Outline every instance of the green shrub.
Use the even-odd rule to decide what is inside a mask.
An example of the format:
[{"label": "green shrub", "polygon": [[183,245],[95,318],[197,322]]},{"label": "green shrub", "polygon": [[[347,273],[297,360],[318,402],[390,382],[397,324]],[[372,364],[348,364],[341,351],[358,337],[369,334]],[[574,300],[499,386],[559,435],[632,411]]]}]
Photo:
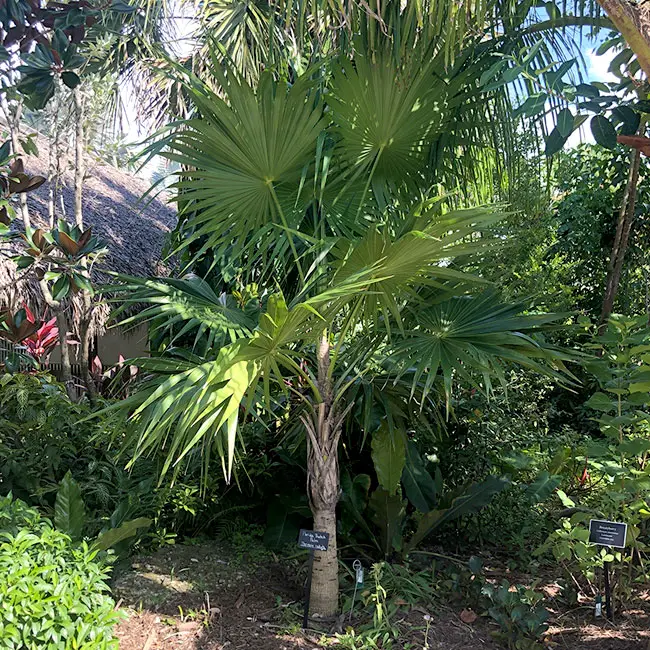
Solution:
[{"label": "green shrub", "polygon": [[95,554],[85,543],[74,546],[68,536],[52,528],[48,520],[39,518],[38,513],[20,502],[6,498],[0,504],[0,573],[3,577],[0,583],[0,650],[67,650],[71,648],[82,650],[118,650],[118,641],[112,637],[112,626],[123,617],[115,609],[106,584],[108,570],[96,561]]},{"label": "green shrub", "polygon": [[10,493],[55,520],[55,501],[62,482],[69,472],[83,495],[85,515],[83,536],[94,537],[104,530],[121,526],[126,521],[142,517],[151,518],[154,522],[144,542],[155,545],[198,534],[215,532],[227,520],[232,520],[237,508],[258,509],[257,518],[262,519],[270,490],[275,490],[272,456],[268,436],[262,429],[257,436],[246,436],[249,442],[245,457],[248,480],[240,482],[241,488],[227,487],[219,473],[213,473],[202,485],[203,461],[199,453],[188,454],[179,476],[157,485],[162,461],[160,457],[141,458],[128,472],[124,467],[129,457],[119,424],[108,417],[88,419],[92,412],[90,404],[70,402],[62,386],[46,373],[24,374],[0,374],[0,496]]},{"label": "green shrub", "polygon": [[498,586],[485,583],[481,592],[486,598],[490,617],[499,624],[500,630],[494,633],[495,638],[504,643],[509,650],[541,650],[543,646],[541,640],[548,629],[547,620],[550,614],[541,604],[543,597],[532,588],[527,588],[520,585],[512,586],[505,580]]},{"label": "green shrub", "polygon": [[10,493],[7,497],[0,497],[0,532],[10,533],[15,535],[20,529],[27,529],[31,531],[39,530],[42,525],[42,520],[40,514],[21,500],[15,499],[15,501]]}]

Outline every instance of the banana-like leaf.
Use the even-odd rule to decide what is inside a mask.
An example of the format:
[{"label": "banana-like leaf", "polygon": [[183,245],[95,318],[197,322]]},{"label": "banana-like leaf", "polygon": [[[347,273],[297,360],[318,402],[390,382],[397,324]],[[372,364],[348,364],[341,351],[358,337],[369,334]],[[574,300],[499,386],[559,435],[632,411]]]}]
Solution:
[{"label": "banana-like leaf", "polygon": [[561,484],[563,478],[559,475],[553,475],[546,471],[542,471],[536,480],[528,486],[525,493],[532,503],[541,503],[550,497]]},{"label": "banana-like leaf", "polygon": [[406,447],[406,437],[403,430],[396,428],[391,429],[385,420],[372,435],[372,457],[375,469],[380,486],[390,495],[395,495],[398,489],[405,463]]},{"label": "banana-like leaf", "polygon": [[55,501],[54,518],[55,527],[70,536],[73,541],[77,541],[82,538],[85,521],[85,507],[80,488],[78,484],[74,479],[69,470],[60,482]]},{"label": "banana-like leaf", "polygon": [[402,530],[406,509],[406,503],[399,494],[391,494],[379,486],[372,494],[369,501],[369,505],[374,523],[378,526],[380,531],[381,547],[385,557],[389,557],[393,551],[401,552],[403,544]]},{"label": "banana-like leaf", "polygon": [[415,532],[406,544],[404,550],[405,554],[413,550],[417,545],[437,528],[446,523],[464,515],[474,513],[489,503],[493,497],[511,484],[509,480],[502,477],[490,476],[487,480],[472,485],[461,494],[455,497],[447,508],[432,510],[423,516]]},{"label": "banana-like leaf", "polygon": [[118,527],[107,530],[99,535],[92,544],[92,548],[99,551],[105,551],[113,547],[119,543],[136,535],[140,530],[148,528],[152,524],[152,519],[142,518],[127,521]]},{"label": "banana-like leaf", "polygon": [[349,532],[361,528],[366,534],[371,542],[375,544],[380,551],[381,546],[375,535],[369,525],[365,515],[371,483],[371,477],[366,474],[360,474],[352,478],[348,472],[344,470],[341,477],[341,499],[340,503],[341,515],[341,525],[345,527]]},{"label": "banana-like leaf", "polygon": [[402,476],[402,483],[406,496],[414,507],[422,513],[427,513],[435,507],[439,495],[435,480],[427,470],[423,460],[414,442],[409,441],[406,448],[407,453],[406,460]]}]

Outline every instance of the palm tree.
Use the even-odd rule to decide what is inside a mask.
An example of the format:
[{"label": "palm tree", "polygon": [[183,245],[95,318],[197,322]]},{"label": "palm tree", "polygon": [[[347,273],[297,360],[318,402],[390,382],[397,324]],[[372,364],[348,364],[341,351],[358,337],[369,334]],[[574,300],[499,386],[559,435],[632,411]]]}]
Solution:
[{"label": "palm tree", "polygon": [[[143,280],[124,278],[119,297],[128,304],[150,305],[131,320],[151,321],[153,329],[167,332],[167,349],[160,357],[138,361],[150,376],[138,392],[116,406],[135,442],[134,456],[164,450],[164,471],[180,471],[184,458],[198,447],[207,465],[216,453],[227,479],[231,477],[239,424],[250,417],[302,423],[307,445],[307,492],[316,530],[329,533],[329,549],[316,554],[311,595],[312,612],[330,616],[338,607],[336,508],[340,492],[338,448],[357,379],[409,386],[405,397],[419,409],[441,383],[448,398],[456,374],[489,387],[489,376],[501,373],[504,364],[517,363],[551,373],[566,355],[534,337],[557,319],[553,316],[524,313],[523,306],[503,305],[469,269],[480,266],[482,254],[500,243],[490,236],[490,227],[504,215],[496,208],[453,209],[431,189],[461,166],[449,163],[448,145],[459,156],[480,148],[468,137],[476,131],[466,121],[490,109],[476,82],[491,61],[479,44],[445,65],[445,51],[413,55],[400,66],[389,56],[338,58],[309,70],[291,84],[265,72],[253,86],[232,71],[211,70],[221,86],[218,95],[192,74],[185,74],[185,87],[198,115],[177,125],[153,147],[181,166],[175,185],[182,222],[177,253],[210,263],[205,278]],[[389,462],[398,464],[404,437],[396,436],[389,442],[396,452]],[[193,339],[191,351],[178,344]]]}]

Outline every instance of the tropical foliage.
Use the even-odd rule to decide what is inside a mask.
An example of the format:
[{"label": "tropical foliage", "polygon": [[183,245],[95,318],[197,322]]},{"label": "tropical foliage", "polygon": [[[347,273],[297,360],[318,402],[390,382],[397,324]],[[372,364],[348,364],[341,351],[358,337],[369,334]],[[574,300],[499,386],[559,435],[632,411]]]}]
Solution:
[{"label": "tropical foliage", "polygon": [[[154,145],[182,168],[175,185],[183,220],[178,249],[191,263],[211,261],[207,279],[144,281],[126,278],[120,297],[127,304],[148,303],[152,306],[125,322],[152,321],[156,331],[168,330],[164,355],[138,364],[153,375],[143,389],[117,406],[134,436],[136,456],[164,447],[167,458],[163,471],[180,470],[184,458],[200,444],[208,473],[210,454],[219,454],[227,480],[231,476],[241,406],[249,416],[302,422],[307,440],[309,500],[317,526],[325,526],[332,542],[327,561],[329,594],[315,581],[314,608],[329,613],[336,609],[335,509],[339,493],[338,446],[345,420],[354,404],[347,391],[361,377],[373,384],[406,385],[405,400],[437,408],[431,394],[440,375],[448,403],[455,374],[490,389],[490,375],[501,375],[503,362],[513,362],[554,374],[568,354],[530,335],[543,331],[559,317],[525,313],[524,305],[505,306],[492,291],[480,291],[481,279],[468,271],[495,243],[490,229],[502,216],[497,208],[449,209],[441,198],[426,193],[445,174],[430,156],[463,133],[463,117],[471,114],[483,57],[469,49],[464,60],[445,66],[444,53],[429,54],[415,67],[403,67],[382,56],[373,61],[360,56],[315,69],[290,85],[266,72],[254,88],[234,73],[212,72],[220,81],[224,99],[192,75],[185,84],[199,114]],[[405,421],[388,411],[383,425],[361,427],[362,436],[373,435],[373,458],[380,486],[394,503],[384,501],[383,510],[395,508],[406,448]],[[195,355],[176,354],[178,340],[192,338]],[[413,540],[422,539],[440,514],[432,514]]]},{"label": "tropical foliage", "polygon": [[5,578],[0,588],[3,604],[0,613],[0,647],[10,650],[21,647],[34,648],[51,646],[101,648],[118,648],[118,643],[112,634],[112,626],[123,617],[114,608],[114,603],[109,596],[107,583],[108,573],[96,560],[96,553],[83,544],[79,547],[74,546],[68,536],[56,530],[34,510],[28,508],[10,496],[0,499],[0,562]]},{"label": "tropical foliage", "polygon": [[[645,65],[613,30],[599,41],[616,81],[587,80],[579,36],[613,26],[592,3],[535,6],[516,0],[458,5],[447,2],[326,3],[204,2],[191,5],[192,34],[174,34],[175,12],[190,12],[188,2],[38,3],[15,0],[0,11],[2,103],[10,138],[0,149],[0,235],[20,247],[19,273],[36,278],[51,311],[35,316],[26,304],[0,310],[3,374],[0,378],[0,494],[0,560],[9,576],[0,608],[0,647],[116,647],[110,631],[118,619],[105,584],[109,559],[207,535],[234,549],[233,563],[273,560],[301,576],[294,548],[301,527],[328,533],[329,546],[314,555],[310,611],[327,617],[343,609],[356,626],[335,636],[342,648],[390,647],[401,638],[401,609],[462,602],[461,620],[471,626],[479,613],[492,622],[494,638],[507,648],[542,648],[550,616],[535,577],[541,563],[561,570],[553,612],[580,597],[600,597],[600,573],[618,563],[615,594],[621,608],[634,598],[648,551],[648,308],[644,229],[647,90],[641,73]],[[83,220],[84,149],[119,122],[119,91],[133,84],[140,118],[162,126],[147,142],[145,157],[161,156],[172,173],[167,188],[180,216],[169,243],[171,275],[154,279],[122,276],[97,293],[89,269],[107,253]],[[51,200],[49,228],[32,228],[26,194],[47,181],[26,172],[20,153],[35,152],[34,138],[21,134],[23,108],[30,123],[50,128],[51,165],[67,140],[75,143],[75,225],[68,224]],[[147,331],[151,355],[104,368],[91,354],[90,316],[100,296],[113,305],[118,326]],[[594,516],[628,523],[628,547],[614,553],[591,544],[587,523]],[[80,354],[86,397],[75,394],[69,361],[71,304],[79,305]],[[497,583],[485,562],[530,573],[526,586]],[[68,371],[59,385],[42,367],[57,345]],[[568,147],[585,126],[596,144]],[[204,620],[208,629],[214,613],[206,590]],[[424,647],[429,647],[431,615],[425,615]],[[371,565],[368,587],[363,589],[363,566]]]}]

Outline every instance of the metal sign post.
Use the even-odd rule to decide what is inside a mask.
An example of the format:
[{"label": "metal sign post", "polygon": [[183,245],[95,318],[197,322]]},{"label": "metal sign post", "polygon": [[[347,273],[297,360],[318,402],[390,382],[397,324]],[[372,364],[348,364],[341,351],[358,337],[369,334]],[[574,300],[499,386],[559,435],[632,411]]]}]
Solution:
[{"label": "metal sign post", "polygon": [[[608,620],[613,622],[614,614],[613,616],[613,611],[611,594],[610,571],[611,562],[604,562],[603,565],[604,580],[605,598],[605,608],[606,616]],[[612,550],[608,547],[608,552]]]},{"label": "metal sign post", "polygon": [[308,629],[309,621],[309,611],[314,558],[315,551],[327,551],[329,543],[329,534],[322,531],[300,530],[298,542],[299,547],[310,551],[308,574],[305,589],[305,600],[303,618],[303,629]]},{"label": "metal sign post", "polygon": [[[590,520],[590,524],[589,528],[590,534],[589,541],[594,544],[606,547],[608,555],[612,553],[614,548],[624,548],[626,543],[627,524],[619,522],[615,522],[604,520]],[[614,621],[614,611],[612,600],[610,572],[611,568],[611,562],[603,562],[603,570],[605,597],[605,610],[608,620]]]}]

